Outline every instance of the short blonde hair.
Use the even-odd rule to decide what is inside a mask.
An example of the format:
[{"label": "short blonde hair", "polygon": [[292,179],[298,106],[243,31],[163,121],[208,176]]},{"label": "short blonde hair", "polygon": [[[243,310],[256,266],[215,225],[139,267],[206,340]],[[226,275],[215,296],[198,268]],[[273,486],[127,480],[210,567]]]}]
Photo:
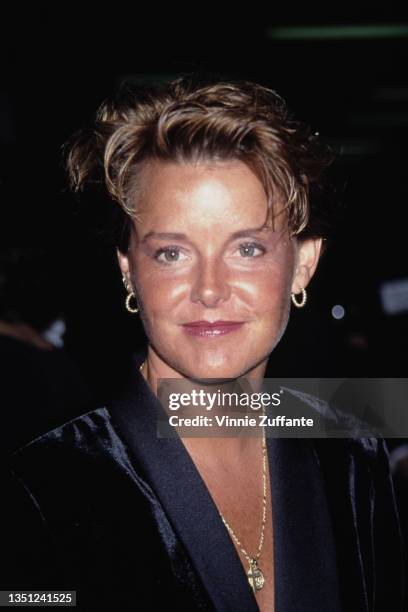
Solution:
[{"label": "short blonde hair", "polygon": [[268,222],[273,221],[277,201],[286,210],[290,232],[298,237],[323,234],[318,220],[327,216],[320,205],[312,211],[310,204],[310,188],[319,183],[324,170],[334,159],[332,151],[320,142],[309,126],[291,116],[284,101],[275,91],[256,83],[245,80],[204,79],[199,73],[192,73],[158,85],[131,86],[125,82],[98,107],[92,126],[78,130],[63,146],[64,162],[73,192],[81,191],[86,183],[98,183],[106,190],[111,199],[118,203],[127,220],[136,215],[135,206],[139,172],[147,160],[173,161],[178,163],[241,160],[253,171],[263,184],[268,200]]}]

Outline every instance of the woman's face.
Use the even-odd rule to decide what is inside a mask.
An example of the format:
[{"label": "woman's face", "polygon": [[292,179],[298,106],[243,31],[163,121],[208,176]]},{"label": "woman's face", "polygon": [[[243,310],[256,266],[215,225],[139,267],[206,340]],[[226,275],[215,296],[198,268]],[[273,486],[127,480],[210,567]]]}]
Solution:
[{"label": "woman's face", "polygon": [[277,217],[274,231],[264,226],[267,208],[267,198],[261,182],[243,162],[236,160],[230,162],[189,164],[150,162],[143,169],[136,203],[137,219],[133,223],[129,250],[126,255],[117,252],[121,269],[132,285],[140,305],[140,313],[154,358],[164,366],[165,376],[180,375],[195,378],[235,378],[264,368],[269,355],[282,336],[288,321],[291,291],[297,293],[306,286],[316,267],[320,248],[320,240],[299,243],[288,235],[284,213]]}]

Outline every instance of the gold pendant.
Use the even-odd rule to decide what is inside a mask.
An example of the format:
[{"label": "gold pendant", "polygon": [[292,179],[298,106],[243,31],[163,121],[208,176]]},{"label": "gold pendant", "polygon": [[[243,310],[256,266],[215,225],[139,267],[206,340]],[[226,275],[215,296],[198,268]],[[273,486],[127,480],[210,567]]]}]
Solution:
[{"label": "gold pendant", "polygon": [[251,559],[249,563],[249,569],[247,573],[249,583],[255,593],[256,591],[261,590],[264,585],[265,581],[264,575],[258,566],[256,559]]}]

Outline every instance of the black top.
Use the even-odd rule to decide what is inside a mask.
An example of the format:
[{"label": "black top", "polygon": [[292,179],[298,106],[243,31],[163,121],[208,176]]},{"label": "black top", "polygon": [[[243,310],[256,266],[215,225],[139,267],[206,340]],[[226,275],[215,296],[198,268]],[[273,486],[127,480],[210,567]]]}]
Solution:
[{"label": "black top", "polygon": [[[76,589],[79,608],[86,610],[165,609],[190,610],[257,611],[257,605],[238,555],[205,484],[180,439],[159,438],[156,434],[156,411],[161,408],[138,369],[144,355],[134,355],[134,372],[122,396],[106,407],[95,409],[44,435],[19,450],[12,458],[1,520],[4,566],[1,570],[1,589]],[[273,510],[276,612],[372,612],[405,610],[402,599],[404,569],[399,528],[385,446],[383,439],[267,439]]]}]

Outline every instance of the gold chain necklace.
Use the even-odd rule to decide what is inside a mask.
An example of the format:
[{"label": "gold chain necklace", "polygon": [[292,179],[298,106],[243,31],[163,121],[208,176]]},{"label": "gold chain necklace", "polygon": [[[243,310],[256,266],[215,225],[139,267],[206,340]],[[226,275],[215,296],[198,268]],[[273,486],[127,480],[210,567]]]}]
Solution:
[{"label": "gold chain necklace", "polygon": [[[260,557],[263,545],[266,520],[267,486],[266,488],[266,460],[267,456],[266,452],[265,429],[263,426],[262,446],[263,464],[262,472],[263,489],[262,522],[260,538],[257,554],[251,558],[243,547],[240,541],[226,520],[221,512],[220,513],[221,518],[228,531],[247,560],[249,564],[249,568],[247,574],[249,583],[254,592],[261,590],[264,585],[265,581],[263,573],[257,564]],[[144,359],[138,370],[141,372],[146,362]]]},{"label": "gold chain necklace", "polygon": [[263,544],[266,521],[266,504],[267,500],[266,491],[266,457],[265,428],[263,427],[262,447],[263,461],[263,494],[262,517],[262,523],[260,539],[257,553],[254,557],[250,557],[226,520],[221,512],[220,513],[223,522],[231,536],[249,563],[249,567],[247,574],[249,583],[254,592],[261,590],[265,582],[265,577],[258,565],[258,560],[260,557]]}]

